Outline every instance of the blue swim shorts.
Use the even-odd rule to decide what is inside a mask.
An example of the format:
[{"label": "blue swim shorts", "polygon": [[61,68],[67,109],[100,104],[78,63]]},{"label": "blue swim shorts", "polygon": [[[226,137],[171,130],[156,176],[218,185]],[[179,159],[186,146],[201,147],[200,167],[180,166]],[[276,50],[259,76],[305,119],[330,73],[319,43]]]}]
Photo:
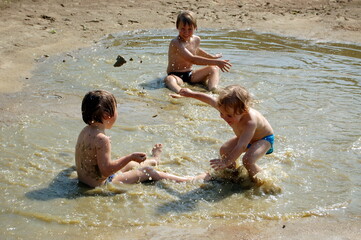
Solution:
[{"label": "blue swim shorts", "polygon": [[110,183],[111,183],[113,179],[113,178],[117,175],[113,174],[108,177],[107,178],[105,182],[105,184]]},{"label": "blue swim shorts", "polygon": [[[274,149],[273,150],[274,140],[274,134],[270,135],[269,135],[261,139],[268,141],[271,145],[271,148],[266,152],[266,156],[267,154],[271,154],[272,153]],[[247,148],[249,148],[251,145],[252,144],[248,144]]]}]

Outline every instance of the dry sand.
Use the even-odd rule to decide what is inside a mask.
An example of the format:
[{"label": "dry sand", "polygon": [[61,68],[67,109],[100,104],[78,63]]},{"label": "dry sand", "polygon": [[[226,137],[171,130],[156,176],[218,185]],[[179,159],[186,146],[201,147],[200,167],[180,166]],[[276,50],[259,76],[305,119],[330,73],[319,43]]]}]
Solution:
[{"label": "dry sand", "polygon": [[[0,94],[17,92],[21,90],[24,83],[31,81],[31,71],[36,65],[36,60],[44,56],[49,56],[83,47],[89,46],[109,33],[140,29],[174,28],[176,15],[181,10],[185,9],[194,11],[197,15],[199,28],[230,29],[251,29],[259,31],[306,39],[354,43],[361,44],[361,0],[238,0],[186,0],[182,1],[158,0],[105,0],[99,1],[93,0],[0,0]],[[272,221],[250,224],[229,224],[221,226],[195,227],[191,229],[174,228],[174,226],[154,227],[147,227],[145,231],[131,233],[132,239],[148,239],[153,236],[157,239],[163,239],[167,236],[175,236],[179,233],[189,239],[361,239],[361,222],[359,217],[355,219],[345,219],[326,217],[319,217],[284,221]],[[0,117],[2,111],[0,106]]]},{"label": "dry sand", "polygon": [[301,38],[361,43],[361,0],[251,0],[194,0],[178,1],[156,0],[124,0],[120,1],[112,0],[93,1],[79,0],[0,0],[0,92],[15,92],[21,90],[24,81],[28,79],[37,59],[45,55],[51,55],[90,45],[109,33],[140,29],[174,28],[174,24],[177,13],[183,9],[193,10],[197,15],[200,28],[252,29],[257,31],[274,33]]}]

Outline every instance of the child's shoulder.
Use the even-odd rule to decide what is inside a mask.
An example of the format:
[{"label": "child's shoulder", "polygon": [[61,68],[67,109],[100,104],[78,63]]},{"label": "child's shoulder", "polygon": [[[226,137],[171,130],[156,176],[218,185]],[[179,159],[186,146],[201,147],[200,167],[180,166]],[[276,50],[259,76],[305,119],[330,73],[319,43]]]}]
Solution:
[{"label": "child's shoulder", "polygon": [[251,116],[263,115],[259,112],[259,111],[252,107],[249,107],[248,112],[250,115]]},{"label": "child's shoulder", "polygon": [[201,39],[199,36],[193,35],[192,37],[192,41],[191,42],[193,43],[190,43],[198,47],[200,45]]},{"label": "child's shoulder", "polygon": [[181,41],[178,36],[174,38],[170,41],[170,47],[180,47],[181,45]]},{"label": "child's shoulder", "polygon": [[198,35],[194,35],[191,37],[195,39],[193,40],[197,40],[197,41],[201,39]]},{"label": "child's shoulder", "polygon": [[176,37],[171,40],[171,43],[179,43],[180,41],[179,36]]},{"label": "child's shoulder", "polygon": [[110,137],[104,134],[106,133],[103,132],[99,132],[95,134],[95,138],[99,141],[109,141],[110,139]]},{"label": "child's shoulder", "polygon": [[103,131],[100,131],[96,128],[92,127],[88,125],[89,126],[84,127],[81,133],[84,137],[90,138],[95,140],[96,141],[102,141],[107,140],[109,139],[108,135],[107,137]]},{"label": "child's shoulder", "polygon": [[265,118],[262,113],[257,110],[253,108],[250,108],[249,113],[250,111],[250,116],[255,119],[260,120],[264,118]]}]

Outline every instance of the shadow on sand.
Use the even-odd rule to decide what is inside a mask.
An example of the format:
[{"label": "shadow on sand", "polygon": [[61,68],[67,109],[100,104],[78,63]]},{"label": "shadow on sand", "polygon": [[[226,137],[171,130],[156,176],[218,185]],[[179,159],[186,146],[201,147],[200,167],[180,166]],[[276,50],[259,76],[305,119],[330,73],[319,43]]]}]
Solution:
[{"label": "shadow on sand", "polygon": [[124,189],[120,189],[113,187],[103,187],[93,188],[89,187],[85,184],[79,183],[78,179],[70,176],[76,171],[75,166],[73,166],[63,170],[53,179],[49,185],[45,188],[35,190],[25,193],[25,196],[30,199],[42,201],[46,201],[60,198],[73,199],[82,197],[93,196],[111,196],[125,192]]},{"label": "shadow on sand", "polygon": [[220,201],[229,197],[234,194],[239,194],[249,190],[249,187],[244,187],[239,184],[226,181],[210,181],[203,184],[198,188],[194,190],[185,193],[181,193],[170,188],[165,184],[161,182],[156,185],[165,190],[168,193],[178,198],[178,200],[171,201],[166,203],[162,204],[155,209],[158,214],[166,214],[172,212],[176,213],[189,212],[197,210],[198,201],[199,202],[203,201],[212,203]]}]

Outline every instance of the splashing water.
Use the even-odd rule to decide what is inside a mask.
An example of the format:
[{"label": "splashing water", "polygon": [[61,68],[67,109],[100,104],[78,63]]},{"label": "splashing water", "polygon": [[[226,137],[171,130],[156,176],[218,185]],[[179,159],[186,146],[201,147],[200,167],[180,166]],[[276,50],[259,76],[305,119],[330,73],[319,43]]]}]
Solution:
[{"label": "splashing water", "polygon": [[[274,153],[258,161],[264,171],[259,176],[265,183],[259,187],[250,186],[243,174],[239,183],[226,182],[192,183],[178,184],[166,181],[128,186],[111,186],[95,189],[89,189],[77,183],[73,155],[77,135],[83,126],[80,110],[81,100],[86,92],[95,89],[103,89],[113,92],[117,99],[119,116],[116,125],[106,133],[112,136],[113,158],[137,151],[149,153],[154,143],[163,143],[165,147],[159,169],[178,175],[194,175],[210,170],[209,160],[218,157],[219,146],[233,136],[232,130],[211,107],[191,99],[171,99],[162,81],[165,76],[168,44],[175,32],[164,30],[160,31],[137,31],[110,35],[92,47],[40,60],[24,92],[0,97],[6,110],[1,125],[1,183],[1,225],[8,236],[26,237],[29,231],[37,238],[60,236],[69,236],[85,239],[91,236],[100,236],[104,228],[117,230],[172,223],[185,226],[206,221],[217,224],[219,220],[243,222],[330,215],[359,216],[361,209],[360,163],[361,135],[360,125],[361,79],[361,46],[336,43],[319,43],[245,31],[200,31],[203,49],[212,53],[220,53],[234,65],[229,73],[222,73],[220,85],[240,84],[249,89],[258,101],[255,107],[266,116],[275,130],[276,140]],[[119,54],[127,62],[118,68],[113,66]],[[189,86],[195,90],[204,91],[200,86]],[[79,234],[78,227],[86,230]]]}]

